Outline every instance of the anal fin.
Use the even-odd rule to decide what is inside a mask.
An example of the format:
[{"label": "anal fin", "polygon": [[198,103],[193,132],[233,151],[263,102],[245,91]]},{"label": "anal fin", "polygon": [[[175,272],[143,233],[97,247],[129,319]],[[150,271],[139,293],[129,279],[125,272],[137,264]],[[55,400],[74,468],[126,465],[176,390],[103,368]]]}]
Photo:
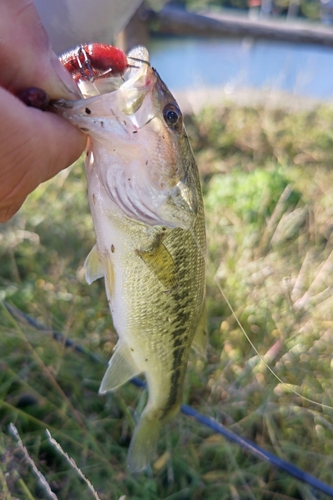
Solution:
[{"label": "anal fin", "polygon": [[99,253],[96,244],[94,246],[88,255],[84,263],[86,280],[89,285],[94,281],[104,276],[104,271]]},{"label": "anal fin", "polygon": [[113,355],[110,360],[108,368],[102,380],[99,390],[99,394],[103,394],[108,391],[116,389],[141,372],[134,361],[129,348],[125,343],[118,342]]}]

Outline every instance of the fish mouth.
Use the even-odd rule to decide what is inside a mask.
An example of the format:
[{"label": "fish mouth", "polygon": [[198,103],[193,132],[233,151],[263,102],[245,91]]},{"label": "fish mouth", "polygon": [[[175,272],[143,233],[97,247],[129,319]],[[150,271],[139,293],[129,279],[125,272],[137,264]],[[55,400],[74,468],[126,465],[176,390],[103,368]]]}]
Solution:
[{"label": "fish mouth", "polygon": [[148,51],[143,47],[137,47],[128,53],[128,61],[132,61],[134,63],[129,65],[129,69],[124,75],[124,82],[120,88],[120,90],[124,95],[124,101],[122,107],[122,111],[127,115],[131,115],[137,112],[142,105],[147,94],[152,87],[156,84],[157,78],[155,71],[151,69]]},{"label": "fish mouth", "polygon": [[110,95],[110,105],[106,112],[115,115],[115,109],[129,118],[138,129],[143,126],[154,117],[153,111],[145,110],[145,116],[140,116],[136,113],[141,109],[147,95],[155,86],[159,78],[155,70],[151,68],[149,60],[149,54],[146,48],[140,46],[131,50],[127,56],[128,62],[128,68],[121,77],[117,76],[112,76],[105,78],[97,78],[93,80],[86,78],[82,78],[77,81],[78,86],[81,93],[82,99],[73,101],[62,99],[50,102],[50,108],[70,121],[77,127],[86,132],[82,125],[83,120],[91,121],[91,117],[85,115],[84,111],[90,104],[94,105],[97,117],[104,117],[105,113],[102,109],[95,105],[98,101],[98,96],[104,96],[103,102],[105,102],[105,96]]}]

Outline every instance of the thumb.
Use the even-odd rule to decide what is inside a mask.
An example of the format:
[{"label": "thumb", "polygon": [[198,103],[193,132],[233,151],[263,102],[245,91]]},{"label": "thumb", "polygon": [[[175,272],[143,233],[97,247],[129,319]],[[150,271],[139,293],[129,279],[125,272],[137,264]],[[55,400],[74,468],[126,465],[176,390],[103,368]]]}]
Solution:
[{"label": "thumb", "polygon": [[49,39],[32,0],[1,0],[0,11],[0,63],[1,67],[0,84],[15,94],[28,87],[40,87],[53,99],[62,97],[72,99],[79,97],[79,90],[67,70],[63,67],[51,48]]}]

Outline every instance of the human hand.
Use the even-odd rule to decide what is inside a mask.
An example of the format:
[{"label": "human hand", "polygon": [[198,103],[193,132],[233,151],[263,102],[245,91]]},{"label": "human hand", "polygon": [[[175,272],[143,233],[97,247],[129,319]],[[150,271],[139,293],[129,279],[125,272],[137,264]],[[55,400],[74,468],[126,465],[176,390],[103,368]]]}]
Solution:
[{"label": "human hand", "polygon": [[0,9],[0,106],[1,110],[0,131],[0,222],[4,222],[14,215],[29,194],[41,183],[49,179],[74,162],[83,151],[86,143],[86,136],[65,120],[51,113],[25,106],[15,95],[26,88],[37,87],[43,89],[51,99],[63,98],[72,99],[79,97],[76,86],[51,49],[48,38],[39,18],[32,0],[1,0]]}]

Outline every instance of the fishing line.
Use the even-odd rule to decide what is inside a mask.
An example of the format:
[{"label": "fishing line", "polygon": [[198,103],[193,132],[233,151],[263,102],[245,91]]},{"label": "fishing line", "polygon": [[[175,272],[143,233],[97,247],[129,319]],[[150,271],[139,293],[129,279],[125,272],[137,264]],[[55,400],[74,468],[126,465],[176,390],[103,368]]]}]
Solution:
[{"label": "fishing line", "polygon": [[327,409],[333,410],[332,406],[316,401],[304,396],[294,389],[280,378],[268,364],[265,360],[263,355],[261,355],[250,338],[245,329],[238,318],[229,300],[223,290],[217,278],[215,270],[208,260],[207,256],[201,247],[196,236],[193,228],[190,228],[190,231],[205,261],[207,267],[213,274],[213,279],[216,285],[228,307],[232,315],[236,321],[241,331],[260,360],[274,377],[275,377],[278,382],[290,392],[308,402]]},{"label": "fishing line", "polygon": [[[324,493],[333,498],[333,487],[332,487],[294,465],[285,461],[256,445],[251,441],[236,434],[215,420],[200,413],[188,405],[183,404],[180,411],[185,415],[193,418],[201,424],[221,435],[229,441],[240,446],[249,453],[271,464],[303,482]],[[92,361],[101,363],[107,366],[108,362],[84,348],[80,345],[65,337],[62,333],[52,330],[22,311],[4,301],[3,300],[2,304],[15,319],[26,322],[42,333],[51,334],[55,340],[62,343],[66,347],[72,348],[77,352],[89,357]],[[136,377],[130,380],[132,384],[142,389],[146,388],[146,382]]]},{"label": "fishing line", "polygon": [[[127,56],[127,59],[131,59],[137,62],[143,63],[150,67],[151,66],[149,61],[148,61],[138,58],[131,56]],[[137,66],[133,66],[127,65],[130,67],[136,67],[137,69]]]},{"label": "fishing line", "polygon": [[181,409],[182,413],[195,419],[200,423],[206,426],[225,437],[226,439],[239,445],[247,451],[265,461],[266,461],[283,470],[299,480],[308,484],[332,497],[333,497],[333,488],[317,479],[317,478],[300,469],[294,465],[283,460],[271,453],[261,448],[245,438],[239,436],[214,420],[206,416],[201,414],[188,405],[182,405]]},{"label": "fishing line", "polygon": [[153,119],[157,117],[155,114],[154,116],[153,116],[146,121],[148,122],[145,122],[141,127],[140,126],[138,130],[142,129],[142,128],[150,123]]},{"label": "fishing line", "polygon": [[222,296],[230,310],[238,325],[247,340],[259,358],[264,364],[271,373],[284,387],[297,396],[301,397],[304,400],[313,404],[321,406],[322,408],[331,409],[332,411],[333,407],[332,406],[321,403],[304,396],[295,390],[282,380],[267,363],[262,355],[260,354],[242,325],[235,312],[230,302],[226,296],[222,288],[217,279],[215,274],[214,278],[214,282],[215,282]]}]

